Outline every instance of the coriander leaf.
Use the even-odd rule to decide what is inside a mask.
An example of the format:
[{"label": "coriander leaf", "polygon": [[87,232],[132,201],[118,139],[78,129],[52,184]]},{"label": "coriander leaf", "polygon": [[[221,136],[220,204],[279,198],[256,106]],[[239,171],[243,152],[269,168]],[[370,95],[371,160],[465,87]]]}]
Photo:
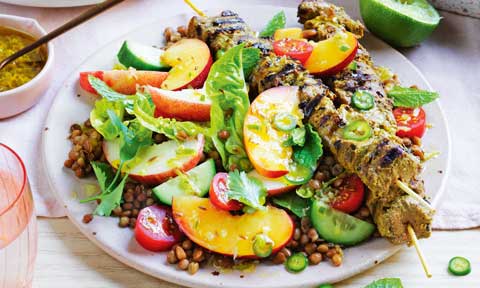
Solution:
[{"label": "coriander leaf", "polygon": [[320,137],[310,124],[308,124],[304,127],[306,127],[305,139],[305,143],[302,147],[294,146],[293,157],[294,162],[295,162],[306,167],[310,167],[312,169],[316,169],[317,164],[318,160],[323,154],[322,143]]},{"label": "coriander leaf", "polygon": [[279,206],[289,210],[297,216],[302,217],[309,215],[310,205],[311,207],[311,200],[299,197],[296,193],[287,193],[282,195],[272,198],[273,203]]},{"label": "coriander leaf", "polygon": [[118,184],[114,190],[109,193],[102,193],[99,198],[102,201],[97,206],[94,212],[96,215],[103,216],[110,216],[112,210],[121,204],[121,199],[126,181],[128,177],[127,173],[119,184]]},{"label": "coriander leaf", "polygon": [[91,162],[91,165],[93,169],[95,175],[99,184],[100,188],[103,194],[105,192],[107,188],[114,178],[114,173],[111,166],[107,163],[99,162],[95,161],[97,162]]},{"label": "coriander leaf", "polygon": [[135,95],[125,95],[117,92],[111,88],[103,81],[95,77],[96,76],[89,75],[88,80],[93,89],[103,98],[107,99],[108,101],[115,102],[120,101],[124,104],[125,108],[130,115],[132,111],[135,98]]},{"label": "coriander leaf", "polygon": [[284,28],[286,23],[286,17],[284,11],[280,11],[280,12],[273,16],[273,18],[269,21],[264,29],[260,32],[259,36],[262,37],[269,37],[273,36],[273,35],[276,30]]},{"label": "coriander leaf", "polygon": [[260,60],[260,56],[261,52],[258,48],[244,48],[242,57],[243,67],[245,78],[248,78],[251,73],[255,67],[256,67],[259,60]]},{"label": "coriander leaf", "polygon": [[400,279],[398,278],[385,278],[376,281],[364,287],[365,288],[403,288],[403,286]]},{"label": "coriander leaf", "polygon": [[233,199],[238,201],[244,204],[249,207],[262,210],[266,207],[262,206],[265,204],[267,193],[266,189],[261,181],[255,178],[248,177],[246,173],[242,171],[235,170],[235,171],[228,173],[228,188],[229,188],[227,193],[228,199]]},{"label": "coriander leaf", "polygon": [[[210,114],[211,122],[210,134],[214,145],[221,157],[224,168],[229,171],[233,168],[239,168],[242,170],[251,170],[251,164],[246,153],[243,142],[243,123],[250,104],[248,94],[248,90],[244,76],[242,60],[244,50],[243,45],[238,45],[226,51],[224,55],[212,65],[210,72],[205,83],[206,91],[207,95],[212,101]],[[218,138],[218,132],[223,130],[228,131],[230,136],[226,141]]]},{"label": "coriander leaf", "polygon": [[298,127],[293,130],[292,131],[290,136],[283,144],[283,146],[296,146],[294,145],[300,146],[304,146],[305,142],[305,138],[306,132],[305,127]]},{"label": "coriander leaf", "polygon": [[388,92],[388,96],[394,100],[394,107],[409,107],[413,108],[420,107],[431,102],[435,100],[439,97],[439,94],[436,92],[421,90],[414,88],[409,88],[405,87],[395,86]]},{"label": "coriander leaf", "polygon": [[111,110],[119,119],[123,119],[124,115],[124,107],[123,102],[119,101],[112,102],[104,98],[95,102],[95,107],[90,113],[90,121],[92,126],[107,140],[112,140],[117,137],[119,133],[118,129],[111,121],[107,113],[108,110]]}]

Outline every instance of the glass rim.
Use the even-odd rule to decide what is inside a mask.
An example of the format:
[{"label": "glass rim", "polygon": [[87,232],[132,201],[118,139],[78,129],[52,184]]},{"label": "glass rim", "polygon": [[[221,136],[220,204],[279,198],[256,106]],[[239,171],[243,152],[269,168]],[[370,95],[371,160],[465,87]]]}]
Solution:
[{"label": "glass rim", "polygon": [[11,148],[5,144],[0,142],[0,148],[3,148],[10,152],[18,161],[20,165],[23,174],[23,178],[21,187],[20,191],[14,201],[4,208],[4,209],[0,210],[0,216],[2,216],[8,212],[8,211],[14,207],[21,198],[25,192],[25,188],[27,179],[26,169],[24,164],[20,156]]}]

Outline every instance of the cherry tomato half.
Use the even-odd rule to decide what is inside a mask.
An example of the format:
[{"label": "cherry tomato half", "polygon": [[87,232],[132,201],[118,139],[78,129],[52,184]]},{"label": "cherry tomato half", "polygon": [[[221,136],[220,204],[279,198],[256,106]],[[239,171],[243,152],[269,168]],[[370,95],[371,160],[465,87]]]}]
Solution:
[{"label": "cherry tomato half", "polygon": [[139,212],[135,227],[135,238],[141,246],[148,250],[156,252],[169,250],[174,245],[183,239],[183,234],[179,229],[172,216],[171,208],[166,206],[158,205],[146,207]]},{"label": "cherry tomato half", "polygon": [[365,192],[365,188],[363,183],[357,175],[354,174],[343,178],[342,184],[339,188],[338,187],[339,191],[336,197],[331,203],[331,207],[346,213],[351,213],[355,212],[359,209],[363,202]]},{"label": "cherry tomato half", "polygon": [[426,129],[426,116],[425,111],[421,108],[406,108],[401,107],[393,109],[393,113],[397,123],[398,129],[396,135],[400,137],[417,137],[421,138],[424,134]]},{"label": "cherry tomato half", "polygon": [[228,174],[223,172],[221,173],[217,173],[214,177],[211,184],[209,192],[210,200],[217,208],[224,210],[231,211],[240,210],[243,208],[243,204],[235,200],[229,200],[227,196],[228,188]]},{"label": "cherry tomato half", "polygon": [[313,50],[313,46],[305,41],[294,39],[290,39],[286,39],[278,40],[273,43],[273,49],[276,55],[281,56],[285,55],[298,60],[303,64],[307,61]]}]

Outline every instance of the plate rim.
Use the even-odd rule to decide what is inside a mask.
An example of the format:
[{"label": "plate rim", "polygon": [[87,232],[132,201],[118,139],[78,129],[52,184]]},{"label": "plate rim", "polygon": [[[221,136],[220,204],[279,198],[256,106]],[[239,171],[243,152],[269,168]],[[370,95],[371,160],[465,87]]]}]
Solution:
[{"label": "plate rim", "polygon": [[82,0],[83,3],[78,3],[70,1],[69,0],[68,2],[72,4],[67,4],[67,1],[62,0],[61,3],[52,3],[52,0],[39,2],[40,1],[29,0],[25,1],[21,1],[21,3],[16,3],[19,1],[11,0],[0,0],[1,4],[2,3],[19,6],[28,7],[32,7],[53,8],[57,8],[78,7],[87,6],[97,4],[103,1],[104,0]]},{"label": "plate rim", "polygon": [[[141,272],[156,278],[172,283],[184,286],[200,288],[217,287],[239,287],[225,283],[218,285],[212,285],[193,280],[197,278],[188,275],[180,275],[185,271],[162,271],[162,273],[144,266],[140,266],[121,255],[109,246],[105,245],[96,237],[83,227],[80,222],[71,214],[70,210],[66,208],[65,212],[72,223],[93,243],[102,250],[120,262]],[[446,117],[439,99],[432,103],[438,107],[447,137],[447,155],[442,181],[438,191],[432,203],[433,208],[438,208],[438,204],[443,197],[450,173],[451,166],[452,148],[451,135]],[[101,50],[113,43],[117,42],[133,32],[142,28],[167,19],[177,17],[187,13],[176,13],[165,17],[161,17],[153,21],[137,25],[122,35],[100,47],[90,54],[73,70],[62,84],[56,94],[55,99],[63,89],[76,72],[78,68],[84,65],[91,58]],[[386,250],[369,259],[374,261],[366,261],[357,267],[342,275],[341,279],[338,279],[333,282],[342,281],[376,266],[405,247],[402,245],[393,245]],[[60,193],[54,185],[45,159],[47,151],[46,140],[48,133],[42,133],[41,142],[41,162],[47,173],[47,182],[54,194],[56,199],[60,202],[62,207],[67,207]],[[416,66],[405,56],[397,50],[381,40],[372,34],[369,34],[371,38],[391,48],[391,52],[396,54],[401,57],[413,69],[421,76],[421,80],[426,83],[428,89],[433,90],[432,86],[420,69]],[[281,288],[296,288],[300,285],[315,285],[319,283],[306,282],[302,284],[285,283]],[[51,114],[55,101],[53,101],[49,109],[45,123],[47,124],[51,122]],[[260,284],[257,288],[270,286]],[[260,6],[271,6],[273,5],[257,4]],[[292,8],[287,6],[275,8]]]}]

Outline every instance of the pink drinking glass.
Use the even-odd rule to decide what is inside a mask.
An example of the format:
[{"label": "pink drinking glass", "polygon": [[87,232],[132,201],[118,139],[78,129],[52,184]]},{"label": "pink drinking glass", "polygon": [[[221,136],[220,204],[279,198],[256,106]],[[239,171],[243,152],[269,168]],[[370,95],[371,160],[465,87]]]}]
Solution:
[{"label": "pink drinking glass", "polygon": [[18,155],[10,148],[0,142],[0,288],[18,288],[31,287],[34,267],[37,249],[37,228],[33,200],[24,164]]}]

